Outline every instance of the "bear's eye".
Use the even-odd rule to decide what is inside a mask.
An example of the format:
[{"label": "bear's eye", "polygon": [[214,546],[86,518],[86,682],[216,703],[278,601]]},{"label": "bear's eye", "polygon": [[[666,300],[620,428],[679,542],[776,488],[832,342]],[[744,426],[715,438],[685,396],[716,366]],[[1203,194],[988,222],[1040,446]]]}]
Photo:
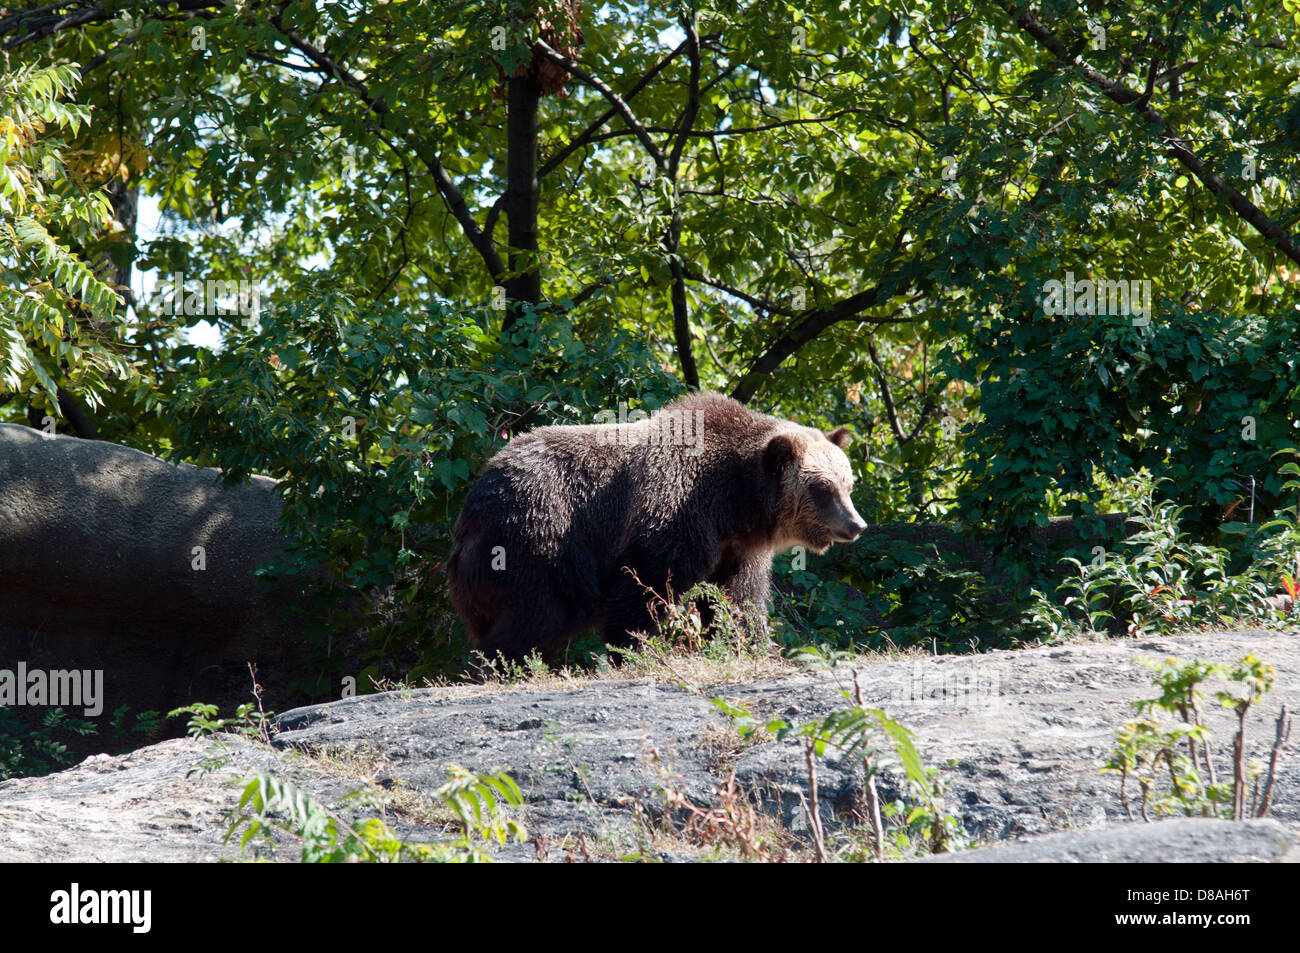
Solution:
[{"label": "bear's eye", "polygon": [[815,503],[820,506],[828,506],[833,501],[834,495],[834,489],[827,483],[818,483],[813,485],[810,491],[810,495]]}]

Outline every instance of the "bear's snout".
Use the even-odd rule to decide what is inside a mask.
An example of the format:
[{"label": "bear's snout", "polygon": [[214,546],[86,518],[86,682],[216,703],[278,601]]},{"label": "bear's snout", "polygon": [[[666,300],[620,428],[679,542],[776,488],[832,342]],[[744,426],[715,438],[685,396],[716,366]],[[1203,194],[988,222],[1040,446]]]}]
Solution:
[{"label": "bear's snout", "polygon": [[842,527],[837,528],[835,534],[836,542],[846,543],[855,541],[862,533],[866,528],[866,524],[859,521],[858,523],[852,524]]},{"label": "bear's snout", "polygon": [[846,543],[855,541],[867,528],[866,524],[856,511],[851,502],[846,501],[837,506],[839,519],[833,525],[832,532],[836,542]]}]

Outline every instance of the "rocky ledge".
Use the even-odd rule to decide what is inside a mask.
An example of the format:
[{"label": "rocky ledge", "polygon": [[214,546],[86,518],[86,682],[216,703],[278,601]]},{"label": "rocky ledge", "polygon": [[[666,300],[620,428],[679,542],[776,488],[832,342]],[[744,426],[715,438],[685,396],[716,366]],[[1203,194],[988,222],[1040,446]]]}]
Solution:
[{"label": "rocky ledge", "polygon": [[[545,843],[548,858],[616,857],[645,845],[641,824],[662,809],[665,786],[704,809],[717,803],[719,785],[730,774],[773,820],[797,832],[808,825],[801,799],[808,782],[802,750],[792,741],[744,744],[711,700],[718,697],[759,715],[806,723],[846,704],[854,673],[838,668],[742,684],[701,687],[645,681],[599,681],[544,689],[489,686],[398,691],[303,708],[281,714],[270,746],[234,737],[166,741],[119,757],[97,756],[56,775],[0,783],[0,861],[192,861],[239,857],[238,847],[224,838],[242,779],[266,770],[292,780],[325,804],[347,811],[345,795],[371,782],[402,795],[394,826],[407,838],[435,839],[445,828],[436,810],[408,809],[447,780],[448,765],[510,772],[526,798],[523,821]],[[982,847],[947,859],[1024,861],[1137,860],[1194,861],[1295,860],[1300,854],[1300,773],[1294,738],[1282,757],[1271,819],[1243,824],[1206,821],[1130,822],[1120,805],[1117,778],[1097,773],[1120,724],[1133,717],[1131,702],[1154,693],[1141,659],[1176,657],[1229,663],[1250,652],[1278,668],[1278,685],[1251,716],[1253,754],[1266,755],[1279,705],[1300,708],[1300,633],[1228,632],[1075,644],[985,655],[876,662],[857,669],[863,700],[911,728],[925,764],[940,768],[948,786],[947,806]],[[859,798],[862,773],[831,758],[817,771],[819,796],[826,825],[838,824]],[[1215,711],[1210,720],[1219,745],[1230,743],[1229,714]],[[508,848],[502,859],[534,859],[535,844]],[[664,850],[661,859],[686,859],[694,854]],[[887,798],[895,778],[880,782]]]}]

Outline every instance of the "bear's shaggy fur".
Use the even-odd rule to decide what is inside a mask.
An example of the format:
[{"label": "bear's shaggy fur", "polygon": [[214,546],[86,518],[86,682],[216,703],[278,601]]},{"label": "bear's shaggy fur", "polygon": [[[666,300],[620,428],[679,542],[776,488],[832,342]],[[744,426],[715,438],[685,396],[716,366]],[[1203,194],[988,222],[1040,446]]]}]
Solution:
[{"label": "bear's shaggy fur", "polygon": [[822,553],[834,542],[852,542],[866,527],[849,498],[854,476],[843,450],[849,436],[843,428],[828,433],[750,411],[722,394],[696,393],[679,399],[648,418],[634,423],[542,427],[516,438],[492,458],[468,494],[454,530],[454,542],[447,565],[451,598],[479,650],[518,659],[532,650],[554,651],[567,639],[599,624],[608,643],[630,645],[633,633],[655,631],[646,591],[681,593],[703,580],[716,583],[729,593],[753,628],[765,632],[772,555],[797,544]]}]

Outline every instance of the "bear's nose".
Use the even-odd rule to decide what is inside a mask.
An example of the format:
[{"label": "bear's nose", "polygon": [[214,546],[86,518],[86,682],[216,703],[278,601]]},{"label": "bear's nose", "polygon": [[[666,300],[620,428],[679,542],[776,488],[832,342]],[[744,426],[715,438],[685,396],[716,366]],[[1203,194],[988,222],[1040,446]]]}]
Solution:
[{"label": "bear's nose", "polygon": [[842,512],[841,530],[844,534],[846,541],[851,542],[857,539],[866,529],[867,525],[850,501],[846,503]]}]

